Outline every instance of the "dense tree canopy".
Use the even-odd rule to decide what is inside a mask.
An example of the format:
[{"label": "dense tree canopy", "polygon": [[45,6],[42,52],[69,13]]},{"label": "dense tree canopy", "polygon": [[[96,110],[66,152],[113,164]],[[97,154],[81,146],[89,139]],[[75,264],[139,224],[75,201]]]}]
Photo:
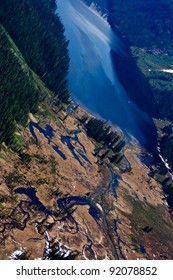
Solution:
[{"label": "dense tree canopy", "polygon": [[10,37],[2,26],[0,25],[0,85],[0,142],[10,143],[12,140],[12,136],[14,132],[16,123],[26,124],[28,118],[28,114],[30,111],[33,112],[37,109],[39,98],[39,90],[35,83],[32,71],[28,67],[25,61],[20,52]]},{"label": "dense tree canopy", "polygon": [[56,13],[56,5],[55,0],[2,0],[0,6],[0,22],[6,29],[20,50],[29,66],[35,71],[46,84],[50,90],[51,90],[64,102],[68,103],[69,95],[67,88],[67,82],[66,78],[69,64],[69,60],[67,47],[68,43],[65,38],[64,33],[64,29],[58,16]]},{"label": "dense tree canopy", "polygon": [[27,121],[29,112],[36,112],[40,97],[44,94],[47,90],[42,82],[55,94],[57,104],[60,100],[65,103],[69,103],[69,95],[66,78],[68,71],[69,63],[68,48],[67,50],[68,43],[65,38],[64,33],[64,29],[56,12],[56,4],[55,0],[2,0],[0,4],[0,94],[0,143],[4,142],[8,144],[12,142],[15,129],[17,123],[24,125]]},{"label": "dense tree canopy", "polygon": [[157,110],[157,117],[164,118],[173,121],[173,75],[168,73],[162,72],[162,69],[168,69],[172,67],[173,61],[173,2],[169,0],[112,0],[107,1],[109,14],[108,19],[113,29],[120,34],[120,35],[130,47],[133,47],[132,55],[134,59],[124,59],[113,54],[114,65],[116,66],[118,76],[125,89],[132,99],[141,107],[145,109],[145,97],[149,96],[152,105],[155,102]]},{"label": "dense tree canopy", "polygon": [[113,27],[119,30],[122,35],[124,35],[131,45],[149,49],[151,50],[155,49],[159,49],[170,54],[173,54],[173,23],[172,19],[173,13],[173,2],[169,0],[117,0],[110,0],[107,1],[109,9],[109,21],[112,26]]}]

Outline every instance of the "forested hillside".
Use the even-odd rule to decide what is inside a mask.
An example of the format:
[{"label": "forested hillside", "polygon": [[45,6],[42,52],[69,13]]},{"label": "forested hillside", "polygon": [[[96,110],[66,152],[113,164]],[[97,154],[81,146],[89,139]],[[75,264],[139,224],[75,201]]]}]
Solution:
[{"label": "forested hillside", "polygon": [[173,56],[169,56],[164,54],[155,55],[151,53],[145,52],[141,49],[135,47],[131,47],[132,54],[138,66],[141,70],[147,79],[149,83],[154,96],[159,114],[162,119],[167,119],[173,122],[173,74],[170,70],[172,69],[173,61]]},{"label": "forested hillside", "polygon": [[28,67],[22,55],[18,49],[13,41],[2,26],[0,25],[0,86],[0,128],[1,126],[0,135],[0,144],[4,141],[7,143],[11,143],[13,138],[12,136],[14,132],[16,123],[26,124],[28,117],[28,112],[36,112],[39,99],[39,93],[40,91],[38,87],[35,79],[32,72]]},{"label": "forested hillside", "polygon": [[64,29],[57,15],[55,15],[56,7],[54,0],[43,0],[39,1],[31,0],[18,0],[8,1],[2,0],[0,6],[0,95],[0,143],[12,144],[14,140],[14,133],[17,123],[25,125],[28,119],[28,113],[37,111],[39,100],[43,98],[48,91],[45,87],[42,82],[55,94],[54,103],[58,105],[60,101],[68,103],[70,99],[67,87],[67,82],[66,78],[69,64],[69,59],[67,47],[68,44],[64,36]]},{"label": "forested hillside", "polygon": [[[119,33],[126,43],[130,47],[132,56],[136,65],[144,75],[148,82],[156,103],[159,118],[163,120],[173,121],[173,50],[173,1],[167,0],[111,0],[107,1],[109,13],[108,20],[114,30]],[[173,167],[173,160],[171,156],[173,147],[173,136],[172,129],[173,125],[165,123],[166,127],[161,133],[164,137],[159,138],[162,156],[167,159],[172,169]],[[129,88],[134,88],[133,84],[129,78],[130,76],[136,80],[137,76],[136,75],[135,68],[123,62],[123,58],[116,61],[119,78],[126,87],[129,79]],[[140,96],[140,91],[133,91]],[[140,87],[144,87],[142,83]]]},{"label": "forested hillside", "polygon": [[152,51],[156,49],[159,51],[166,52],[169,54],[173,54],[173,23],[172,19],[173,11],[173,2],[169,0],[117,0],[111,0],[107,1],[110,13],[109,20],[112,26],[113,27],[119,30],[122,35],[128,40],[130,45],[137,46],[141,48],[146,48]]},{"label": "forested hillside", "polygon": [[[172,19],[173,15],[173,2],[168,0],[158,0],[160,1],[152,0],[153,1],[145,0],[135,1],[127,0],[112,0],[107,1],[109,10],[109,16],[108,18],[109,22],[114,29],[119,31],[122,37],[131,48],[133,57],[137,65],[149,82],[150,88],[157,104],[157,109],[161,118],[166,118],[172,121],[173,119],[173,75],[161,71],[164,69],[170,69],[173,62],[173,23]],[[130,65],[123,64],[127,72],[128,72],[136,78],[135,68]],[[121,60],[117,66],[119,66],[121,72],[122,65]],[[140,90],[138,93],[140,98]],[[122,75],[120,72],[120,79]]]},{"label": "forested hillside", "polygon": [[34,70],[51,90],[64,102],[68,103],[69,99],[66,76],[67,76],[69,61],[67,46],[67,42],[64,36],[64,29],[56,12],[56,4],[55,0],[2,0],[0,6],[0,22],[6,29],[20,50],[29,66]]}]

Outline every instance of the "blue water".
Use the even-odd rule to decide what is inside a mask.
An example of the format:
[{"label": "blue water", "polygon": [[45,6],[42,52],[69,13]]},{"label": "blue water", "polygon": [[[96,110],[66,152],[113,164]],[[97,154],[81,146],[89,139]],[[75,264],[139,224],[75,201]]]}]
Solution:
[{"label": "blue water", "polygon": [[118,182],[118,179],[122,178],[118,175],[117,174],[113,174],[113,182],[111,187],[112,189],[113,194],[117,201],[118,198],[117,195]]},{"label": "blue water", "polygon": [[58,153],[65,161],[67,158],[63,152],[59,149],[58,145],[56,145],[52,146],[52,147],[56,153]]},{"label": "blue water", "polygon": [[78,152],[83,159],[88,163],[91,164],[91,163],[87,157],[87,156],[83,154],[83,152],[78,151]]},{"label": "blue water", "polygon": [[[80,141],[78,137],[78,135],[80,132],[80,130],[77,130],[73,132],[73,136],[67,136],[61,135],[61,139],[60,137],[62,143],[64,144],[66,143],[68,148],[71,152],[74,157],[79,163],[82,167],[83,166],[82,162],[80,158],[81,157],[88,163],[91,164],[91,163],[85,154],[86,154],[86,152],[85,148],[81,142]],[[73,141],[74,141],[78,143],[81,147],[81,149],[76,150],[74,145],[70,142]],[[80,157],[79,156],[80,154]]]},{"label": "blue water", "polygon": [[142,245],[140,245],[140,252],[143,254],[147,253],[146,252],[145,247]]},{"label": "blue water", "polygon": [[81,147],[84,153],[86,153],[86,150],[84,146],[80,141],[78,137],[78,134],[82,131],[79,130],[77,130],[73,132],[74,137],[70,137],[75,141],[78,142],[78,143]]},{"label": "blue water", "polygon": [[69,82],[69,86],[73,99],[93,114],[111,122],[114,126],[119,126],[126,134],[130,135],[140,142],[143,146],[150,146],[154,145],[156,136],[155,129],[152,119],[133,102],[129,98],[118,80],[113,66],[110,54],[111,50],[114,50],[118,54],[126,56],[125,49],[122,43],[112,31],[107,22],[98,14],[79,0],[57,0],[58,12],[61,18],[65,28],[65,33],[66,37],[69,41],[70,67],[68,78]]},{"label": "blue water", "polygon": [[[80,158],[80,157],[88,163],[91,164],[91,163],[87,157],[86,154],[86,150],[84,146],[81,142],[78,137],[78,135],[80,132],[80,130],[75,130],[77,131],[73,131],[73,136],[67,136],[61,135],[61,141],[63,144],[67,144],[67,146],[76,160],[78,161],[81,166],[83,166],[82,162]],[[42,133],[47,140],[48,140],[48,144],[49,144],[53,143],[53,146],[52,145],[53,150],[57,153],[65,160],[67,159],[67,158],[64,153],[60,150],[59,146],[54,143],[53,142],[54,132],[53,128],[50,125],[46,124],[45,130],[36,123],[32,122],[29,123],[29,128],[32,135],[35,139],[38,144],[38,139],[34,131],[34,129],[36,129],[41,133]],[[76,151],[75,147],[74,146],[71,142],[71,141],[74,141],[77,142],[80,146],[82,148]]]},{"label": "blue water", "polygon": [[76,205],[89,205],[89,209],[88,211],[91,216],[96,220],[100,219],[99,218],[99,213],[96,207],[94,206],[90,200],[84,197],[76,196],[72,196],[65,198],[61,198],[57,200],[58,207],[61,209],[67,210],[69,208],[67,207],[72,207]]},{"label": "blue water", "polygon": [[36,191],[35,188],[29,187],[31,188],[26,188],[20,187],[15,190],[16,193],[20,194],[24,194],[28,196],[30,198],[31,202],[29,202],[29,206],[36,206],[39,211],[43,212],[48,215],[49,215],[53,214],[41,203],[36,195]]},{"label": "blue water", "polygon": [[[51,144],[52,142],[52,140],[54,136],[54,131],[52,127],[50,125],[46,124],[46,125],[45,129],[44,129],[37,124],[38,123],[30,122],[29,125],[29,127],[31,134],[35,139],[38,144],[38,139],[34,131],[34,128],[38,130],[39,132],[43,134],[46,139],[48,140],[48,144]],[[57,146],[54,142],[52,147],[57,154],[58,152],[58,155],[65,160],[67,159],[64,153],[59,149],[58,144]]]},{"label": "blue water", "polygon": [[82,167],[83,165],[80,159],[75,150],[75,148],[71,143],[71,138],[72,137],[68,136],[61,135],[61,141],[64,145],[66,143],[68,148],[71,152],[74,157],[79,163]]},{"label": "blue water", "polygon": [[38,125],[38,124],[31,121],[29,124],[29,128],[32,135],[35,139],[38,144],[38,139],[34,131],[34,128],[36,128],[39,132],[43,134],[46,139],[47,137],[48,143],[49,145],[54,135],[54,131],[52,127],[50,125],[46,124],[46,125],[45,129],[44,129]]}]

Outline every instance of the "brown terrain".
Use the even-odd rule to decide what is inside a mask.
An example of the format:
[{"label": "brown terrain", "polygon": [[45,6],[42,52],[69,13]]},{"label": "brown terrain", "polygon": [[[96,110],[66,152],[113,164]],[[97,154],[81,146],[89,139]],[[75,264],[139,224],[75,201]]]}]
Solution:
[{"label": "brown terrain", "polygon": [[[164,198],[161,184],[154,178],[150,177],[150,168],[143,161],[143,150],[134,143],[128,143],[123,147],[124,157],[130,163],[131,169],[125,171],[118,165],[110,164],[109,160],[101,160],[95,156],[94,150],[98,143],[87,137],[86,132],[78,120],[85,112],[80,108],[67,115],[64,110],[57,112],[55,108],[51,108],[43,103],[37,116],[30,115],[30,122],[37,124],[45,131],[46,124],[49,124],[54,131],[54,137],[45,136],[39,132],[37,125],[32,127],[38,141],[32,136],[29,127],[18,127],[19,144],[23,146],[25,154],[23,158],[4,145],[0,155],[0,259],[8,259],[23,256],[30,259],[40,258],[44,259],[49,258],[49,253],[54,252],[64,258],[69,257],[79,259],[173,259],[173,223]],[[38,203],[28,195],[23,193],[16,193],[18,188],[31,189],[30,193],[35,189],[35,198]],[[46,117],[43,112],[49,109],[49,113]],[[74,149],[70,150],[69,139]],[[77,203],[80,198],[84,199],[82,203]],[[76,139],[74,131],[79,130]],[[57,153],[57,146],[63,154]],[[64,138],[60,136],[66,136],[72,138]],[[73,197],[70,202],[69,197]]]}]

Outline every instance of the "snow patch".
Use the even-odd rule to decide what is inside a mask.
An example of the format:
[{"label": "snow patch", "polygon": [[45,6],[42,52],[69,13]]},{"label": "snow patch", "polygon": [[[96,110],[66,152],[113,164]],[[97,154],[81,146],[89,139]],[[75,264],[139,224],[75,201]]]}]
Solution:
[{"label": "snow patch", "polygon": [[17,250],[12,253],[10,257],[11,260],[17,260],[24,252],[24,250],[20,249],[21,250]]},{"label": "snow patch", "polygon": [[173,69],[161,69],[160,71],[173,74]]},{"label": "snow patch", "polygon": [[[57,255],[63,258],[66,258],[67,257],[74,252],[72,248],[68,247],[68,246],[63,244],[59,241],[55,241],[56,247],[56,251],[55,255]],[[52,251],[52,241],[49,236],[47,230],[45,233],[46,244],[45,249],[45,258],[43,258],[47,260],[49,259],[49,255]]]},{"label": "snow patch", "polygon": [[154,71],[162,72],[169,73],[173,74],[173,69],[148,69],[149,72]]},{"label": "snow patch", "polygon": [[168,163],[168,160],[163,158],[163,157],[160,153],[160,151],[161,151],[159,146],[158,145],[157,149],[159,153],[159,154],[158,154],[160,158],[164,164],[168,172],[172,179],[173,179],[173,176],[172,171]]}]

